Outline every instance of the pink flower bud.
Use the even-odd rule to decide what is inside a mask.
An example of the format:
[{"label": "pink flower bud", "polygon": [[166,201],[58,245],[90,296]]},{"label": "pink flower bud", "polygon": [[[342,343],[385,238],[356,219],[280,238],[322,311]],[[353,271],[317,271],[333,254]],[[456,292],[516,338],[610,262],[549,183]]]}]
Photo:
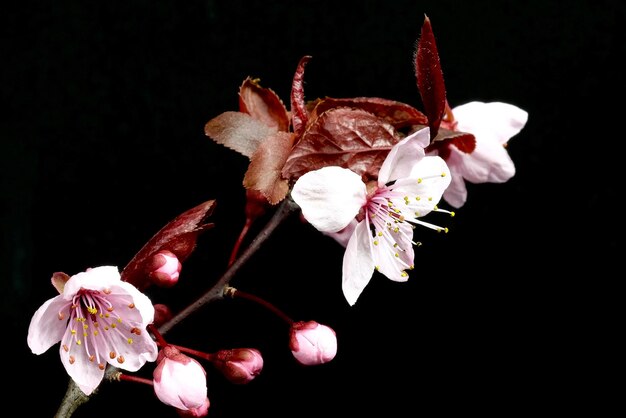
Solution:
[{"label": "pink flower bud", "polygon": [[155,395],[164,403],[184,411],[200,408],[206,401],[207,396],[206,373],[204,369],[199,362],[189,357],[182,353],[176,348],[168,345],[161,350],[157,359],[158,364],[153,373],[153,380]]},{"label": "pink flower bud", "polygon": [[337,352],[337,342],[336,335],[333,329],[329,327],[313,321],[303,322],[305,321],[293,322],[290,332],[290,339],[289,346],[293,354],[297,361],[304,365],[316,365],[325,363],[331,361],[335,356]]},{"label": "pink flower bud", "polygon": [[183,418],[192,417],[203,417],[208,415],[208,411],[210,404],[208,397],[207,397],[202,405],[199,407],[186,410],[177,409],[178,415]]},{"label": "pink flower bud", "polygon": [[156,285],[164,287],[172,287],[177,283],[182,266],[178,258],[171,251],[163,250],[154,255],[149,266],[150,266],[151,271],[149,275],[151,279]]},{"label": "pink flower bud", "polygon": [[217,352],[213,361],[214,366],[232,383],[237,384],[246,384],[252,380],[261,373],[263,366],[263,359],[261,353],[257,349],[251,348],[240,348],[229,350],[221,350]]},{"label": "pink flower bud", "polygon": [[173,316],[173,314],[168,306],[164,304],[153,304],[155,310],[153,323],[157,328],[169,321]]}]

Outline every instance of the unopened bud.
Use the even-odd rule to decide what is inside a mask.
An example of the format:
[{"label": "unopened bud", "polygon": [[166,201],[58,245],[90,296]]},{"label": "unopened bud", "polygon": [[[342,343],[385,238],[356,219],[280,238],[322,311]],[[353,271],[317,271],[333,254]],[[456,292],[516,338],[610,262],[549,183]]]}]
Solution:
[{"label": "unopened bud", "polygon": [[154,304],[154,318],[153,323],[157,328],[164,324],[173,318],[173,314],[168,306],[164,304]]},{"label": "unopened bud", "polygon": [[297,361],[304,365],[316,365],[326,363],[332,360],[335,356],[337,352],[337,343],[336,334],[333,329],[325,325],[321,325],[315,321],[301,322],[293,322],[290,332],[290,337],[289,346],[293,354]]},{"label": "unopened bud", "polygon": [[214,366],[232,383],[237,384],[245,384],[253,380],[256,376],[260,374],[263,368],[263,358],[259,350],[252,348],[237,348],[239,349],[223,350],[217,352],[213,361]]},{"label": "unopened bud", "polygon": [[207,396],[206,373],[204,369],[199,362],[182,353],[176,348],[168,345],[160,351],[157,360],[158,364],[153,373],[153,386],[156,395],[161,402],[181,410],[192,410],[200,407],[205,403]]},{"label": "unopened bud", "polygon": [[182,267],[182,265],[176,255],[170,251],[166,250],[162,250],[154,255],[150,264],[150,271],[149,275],[151,279],[156,285],[164,287],[172,287],[177,283]]},{"label": "unopened bud", "polygon": [[186,410],[177,409],[178,415],[183,418],[192,417],[203,417],[208,415],[208,411],[210,406],[210,402],[207,396],[204,403],[199,407]]}]

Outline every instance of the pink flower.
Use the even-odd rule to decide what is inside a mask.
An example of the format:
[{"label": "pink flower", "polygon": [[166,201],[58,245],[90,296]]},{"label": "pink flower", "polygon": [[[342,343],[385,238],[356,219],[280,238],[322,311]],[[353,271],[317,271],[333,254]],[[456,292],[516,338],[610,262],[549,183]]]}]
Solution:
[{"label": "pink flower", "polygon": [[204,402],[200,407],[188,409],[189,410],[184,410],[178,409],[176,410],[179,416],[184,418],[191,417],[203,417],[208,415],[208,411],[210,406],[210,402],[207,396]]},{"label": "pink flower", "polygon": [[444,200],[452,206],[456,208],[463,206],[467,198],[467,190],[465,181],[472,183],[502,183],[508,181],[515,173],[515,166],[506,149],[506,145],[511,138],[520,132],[527,122],[528,116],[527,112],[513,105],[499,102],[486,103],[474,101],[451,109],[454,120],[444,121],[443,126],[448,126],[454,130],[473,134],[476,141],[475,149],[470,153],[463,152],[452,144],[446,145],[443,151],[436,146],[428,150],[428,155],[441,155],[449,166],[452,178],[450,186],[446,190],[443,195]]},{"label": "pink flower", "polygon": [[207,398],[206,372],[199,362],[180,352],[177,348],[168,345],[160,351],[158,360],[158,364],[153,373],[154,390],[157,397],[164,403],[181,410],[189,410],[199,408],[204,404]]},{"label": "pink flower", "polygon": [[156,285],[164,287],[173,287],[178,281],[182,265],[176,255],[171,252],[163,249],[153,256],[152,260],[150,277]]},{"label": "pink flower", "polygon": [[27,343],[34,354],[41,354],[60,341],[60,358],[67,372],[81,390],[87,395],[91,394],[101,382],[107,363],[119,368],[130,371],[137,371],[148,361],[154,361],[157,357],[157,346],[145,328],[153,321],[154,309],[149,299],[132,285],[121,280],[117,267],[102,266],[74,275],[65,282],[57,278],[68,275],[58,273],[53,276],[53,283],[61,294],[45,302],[35,313],[31,320],[28,332]]},{"label": "pink flower", "polygon": [[246,384],[260,374],[263,368],[263,358],[259,350],[252,348],[238,348],[240,349],[222,350],[216,353],[216,357],[213,363],[216,368],[221,371],[226,378],[232,383],[237,384]]},{"label": "pink flower", "polygon": [[298,362],[304,365],[316,365],[326,363],[332,360],[335,356],[337,352],[337,342],[336,335],[333,329],[325,325],[322,325],[314,321],[301,322],[294,322],[290,330],[290,339],[289,346],[294,356]]},{"label": "pink flower", "polygon": [[[309,172],[300,177],[294,186],[291,194],[293,199],[301,208],[303,216],[316,228],[326,234],[337,234],[337,240],[341,243],[352,228],[343,261],[342,289],[348,302],[353,305],[371,278],[375,269],[393,281],[405,281],[409,278],[406,270],[414,267],[413,233],[414,225],[420,225],[440,231],[445,229],[418,219],[435,210],[440,210],[436,206],[450,181],[449,169],[442,158],[435,156],[426,157],[424,149],[429,143],[429,129],[425,128],[412,134],[393,146],[381,167],[377,181],[365,184],[359,175],[348,169],[332,166]],[[352,229],[355,217],[357,222]]]}]

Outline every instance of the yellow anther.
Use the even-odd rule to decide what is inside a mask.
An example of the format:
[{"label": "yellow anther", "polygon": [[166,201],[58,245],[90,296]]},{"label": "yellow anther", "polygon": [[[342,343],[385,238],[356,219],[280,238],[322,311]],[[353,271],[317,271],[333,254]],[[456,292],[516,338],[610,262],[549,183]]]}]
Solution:
[{"label": "yellow anther", "polygon": [[420,214],[417,210],[415,213],[416,218],[417,217],[421,216],[420,215]]},{"label": "yellow anther", "polygon": [[375,267],[376,272],[377,271],[381,270],[380,269],[380,268],[377,264]]},{"label": "yellow anther", "polygon": [[442,172],[441,177],[445,177],[447,174],[444,172]]},{"label": "yellow anther", "polygon": [[76,335],[76,330],[72,329],[71,332],[72,335]]},{"label": "yellow anther", "polygon": [[112,328],[116,328],[117,326],[117,324],[116,323],[112,323],[111,326]]},{"label": "yellow anther", "polygon": [[416,196],[415,199],[416,201],[420,201],[421,199],[421,197],[420,196]]},{"label": "yellow anther", "polygon": [[445,228],[444,229],[445,234],[446,233],[450,232],[449,231],[447,227]]},{"label": "yellow anther", "polygon": [[414,269],[414,265],[413,264],[409,266],[409,269],[412,270]]},{"label": "yellow anther", "polygon": [[431,201],[433,200],[432,197],[429,197],[428,200]]},{"label": "yellow anther", "polygon": [[396,253],[393,255],[397,258],[400,256],[398,255],[400,254]]},{"label": "yellow anther", "polygon": [[84,324],[83,327],[84,329],[88,329],[90,327],[86,324]]},{"label": "yellow anther", "polygon": [[128,338],[128,340],[127,338],[128,344],[132,344],[133,343],[133,339],[132,338]]},{"label": "yellow anther", "polygon": [[418,178],[417,181],[418,184],[422,183],[422,178]]},{"label": "yellow anther", "polygon": [[393,230],[393,232],[398,233],[399,231],[399,227],[395,227]]},{"label": "yellow anther", "polygon": [[455,216],[455,212],[451,211],[453,212],[450,212],[450,216],[453,217]]},{"label": "yellow anther", "polygon": [[437,211],[439,209],[437,205],[436,204],[433,208],[434,211]]},{"label": "yellow anther", "polygon": [[379,244],[378,240],[374,240],[373,243],[374,245],[378,245]]},{"label": "yellow anther", "polygon": [[91,314],[95,314],[99,311],[94,307],[87,307],[88,312]]},{"label": "yellow anther", "polygon": [[93,335],[96,336],[100,335],[99,334],[99,331],[95,330],[97,331],[94,331]]},{"label": "yellow anther", "polygon": [[120,324],[122,322],[122,318],[120,317],[119,316],[117,320]]},{"label": "yellow anther", "polygon": [[406,277],[409,275],[405,272],[407,271],[402,271],[401,273],[401,277]]},{"label": "yellow anther", "polygon": [[110,316],[109,312],[108,314],[107,312],[104,316],[105,318],[109,318]]},{"label": "yellow anther", "polygon": [[382,231],[379,231],[378,234],[378,236],[382,236],[383,235]]},{"label": "yellow anther", "polygon": [[398,243],[394,243],[393,246],[395,248],[399,247],[398,246]]},{"label": "yellow anther", "polygon": [[76,344],[79,345],[83,344],[82,343],[81,340],[76,340]]}]

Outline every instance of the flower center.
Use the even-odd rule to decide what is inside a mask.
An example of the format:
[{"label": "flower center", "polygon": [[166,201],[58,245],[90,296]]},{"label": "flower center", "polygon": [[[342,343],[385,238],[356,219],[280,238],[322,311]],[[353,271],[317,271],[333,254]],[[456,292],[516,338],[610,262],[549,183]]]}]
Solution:
[{"label": "flower center", "polygon": [[[68,304],[69,316],[68,331],[63,338],[62,347],[69,357],[69,363],[73,364],[79,356],[86,354],[89,361],[104,371],[107,355],[111,360],[116,359],[121,365],[125,360],[116,346],[116,342],[126,341],[129,345],[133,343],[133,339],[128,334],[129,323],[122,327],[124,320],[116,311],[108,296],[111,292],[107,288],[101,291],[80,289]],[[140,335],[141,331],[134,327],[130,329],[130,334]],[[65,309],[59,313],[59,320],[64,318]],[[131,309],[135,306],[131,303],[127,306]],[[77,354],[76,350],[83,350]]]}]

